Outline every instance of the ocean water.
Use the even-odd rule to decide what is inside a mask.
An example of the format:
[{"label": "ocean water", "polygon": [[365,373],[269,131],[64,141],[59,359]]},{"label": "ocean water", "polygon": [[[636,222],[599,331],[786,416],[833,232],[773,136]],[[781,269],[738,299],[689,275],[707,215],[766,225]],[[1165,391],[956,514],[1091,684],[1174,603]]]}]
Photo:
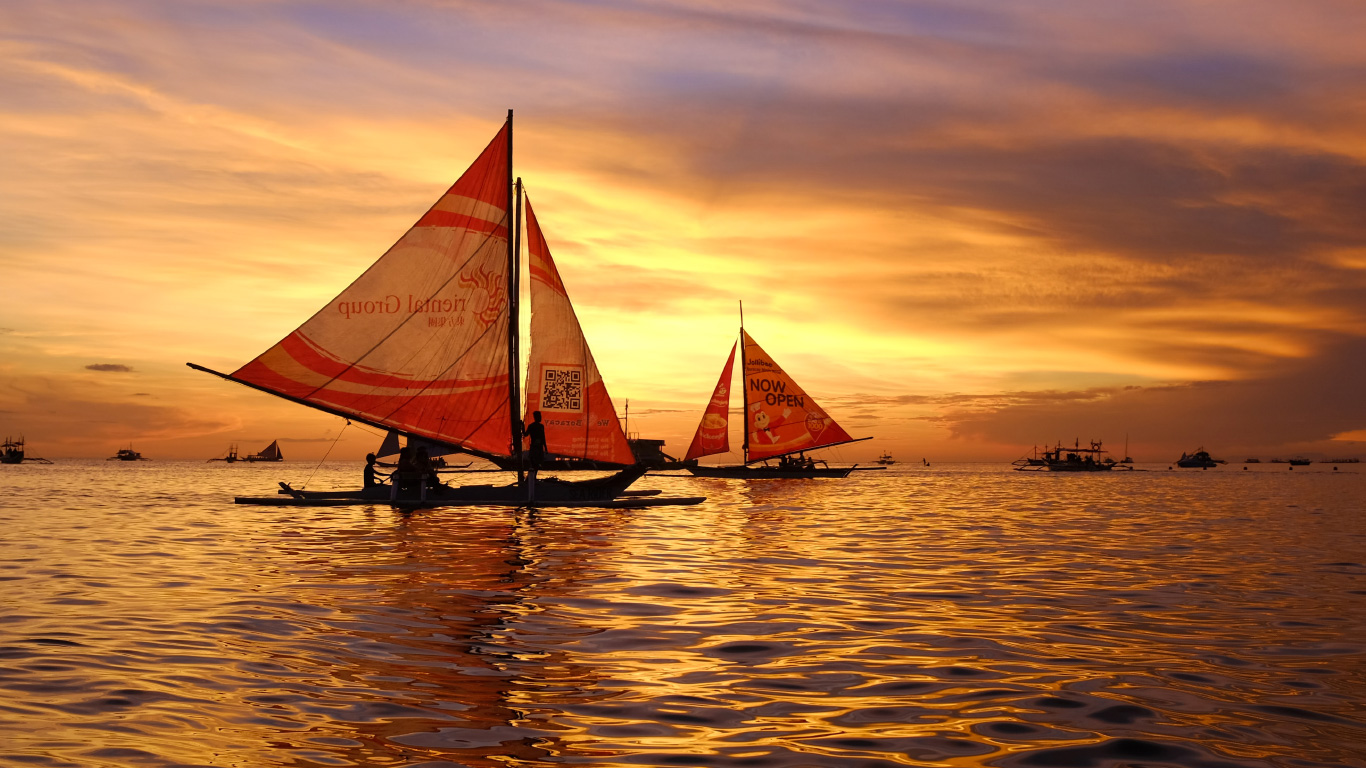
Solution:
[{"label": "ocean water", "polygon": [[[384,507],[305,509],[237,506],[234,493],[269,494],[278,479],[301,485],[313,465],[68,462],[0,468],[0,766],[528,766],[561,765],[739,766],[1366,766],[1366,475],[1358,466],[1262,467],[1081,475],[1015,473],[1000,465],[901,467],[842,480],[751,482],[649,476],[636,485],[709,498],[698,507],[628,510],[432,510],[403,515]],[[341,487],[359,480],[360,464],[328,464],[319,469],[309,488]]]}]

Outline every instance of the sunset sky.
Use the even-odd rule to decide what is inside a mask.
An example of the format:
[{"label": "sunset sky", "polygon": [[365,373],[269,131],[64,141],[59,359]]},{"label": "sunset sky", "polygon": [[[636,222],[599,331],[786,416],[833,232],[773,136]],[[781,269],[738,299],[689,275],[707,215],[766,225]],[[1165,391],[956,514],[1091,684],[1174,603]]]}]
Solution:
[{"label": "sunset sky", "polygon": [[[515,108],[517,163],[618,411],[630,399],[631,431],[668,440],[667,451],[682,455],[737,333],[740,299],[750,334],[852,434],[877,439],[834,451],[831,459],[1011,460],[1042,441],[1099,439],[1141,461],[1165,461],[1202,445],[1220,458],[1366,455],[1366,10],[1360,0],[1128,2],[721,2],[713,0],[556,2],[18,0],[0,5],[0,436],[25,434],[33,455],[101,457],[130,444],[152,458],[211,458],[235,442],[253,452],[278,437],[289,459],[322,457],[344,422],[189,369],[185,361],[232,371],[292,331],[379,257],[460,175]],[[379,443],[373,429],[349,427],[331,456],[354,459]]]}]

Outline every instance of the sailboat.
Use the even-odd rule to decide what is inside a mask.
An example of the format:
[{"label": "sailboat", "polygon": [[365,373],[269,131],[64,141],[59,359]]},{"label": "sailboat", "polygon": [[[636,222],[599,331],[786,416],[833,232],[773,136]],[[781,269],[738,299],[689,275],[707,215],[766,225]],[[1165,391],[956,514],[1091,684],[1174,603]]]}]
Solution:
[{"label": "sailboat", "polygon": [[869,439],[853,438],[830,417],[745,331],[742,323],[740,339],[732,349],[684,460],[729,452],[728,424],[731,380],[736,348],[741,350],[744,433],[743,444],[744,464],[728,466],[688,466],[688,470],[693,476],[754,479],[844,477],[858,467],[833,467],[805,456],[806,451]]},{"label": "sailboat", "polygon": [[260,452],[242,457],[242,459],[248,462],[278,462],[283,461],[283,456],[277,439]]},{"label": "sailboat", "polygon": [[544,477],[528,483],[519,372],[519,287],[523,186],[512,173],[513,126],[511,109],[505,124],[459,180],[385,253],[338,296],[276,344],[229,375],[193,364],[189,366],[321,411],[402,435],[413,445],[438,444],[487,460],[518,457],[517,482],[501,486],[416,483],[416,489],[385,484],[352,491],[313,492],[284,488],[283,498],[238,497],[238,503],[314,504],[390,502],[396,506],[635,506],[701,502],[703,498],[647,499],[652,492],[626,491],[646,470],[632,463],[630,450],[532,209],[526,206],[532,312],[526,411],[543,413],[547,452],[631,465],[607,477],[573,482]]}]

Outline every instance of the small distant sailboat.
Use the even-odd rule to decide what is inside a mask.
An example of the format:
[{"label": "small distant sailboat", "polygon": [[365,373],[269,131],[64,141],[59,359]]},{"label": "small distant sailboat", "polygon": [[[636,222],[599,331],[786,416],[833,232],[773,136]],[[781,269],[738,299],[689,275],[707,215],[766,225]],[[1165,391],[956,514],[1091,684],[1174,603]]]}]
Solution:
[{"label": "small distant sailboat", "polygon": [[29,457],[25,455],[25,441],[22,435],[16,440],[7,436],[0,446],[0,464],[15,465],[25,463],[53,464],[50,460],[38,457]]},{"label": "small distant sailboat", "polygon": [[133,450],[131,446],[126,449],[118,449],[115,456],[109,457],[107,461],[123,461],[127,462],[138,461],[150,461],[150,459],[143,457],[141,453]]},{"label": "small distant sailboat", "polygon": [[[280,342],[229,375],[191,364],[195,368],[321,411],[402,435],[413,444],[435,444],[489,460],[516,459],[517,482],[501,486],[415,483],[405,488],[384,485],[332,493],[285,489],[286,499],[238,497],[239,504],[328,505],[385,502],[401,507],[473,505],[504,506],[646,506],[699,503],[703,497],[641,499],[656,492],[626,491],[647,470],[633,463],[632,455],[532,208],[512,170],[512,111],[504,125],[462,177],[384,254],[337,297]],[[528,481],[520,372],[519,299],[522,211],[526,216],[532,313],[525,413],[543,413],[547,453],[587,458],[627,467],[608,477],[571,482],[547,477]]]},{"label": "small distant sailboat", "polygon": [[752,479],[844,477],[858,467],[833,467],[805,456],[805,451],[871,439],[853,438],[830,417],[744,330],[742,320],[739,343],[733,347],[685,457],[685,461],[729,452],[728,427],[731,377],[736,348],[740,347],[742,363],[742,395],[744,426],[743,448],[744,464],[729,466],[688,466],[688,471],[695,476]]},{"label": "small distant sailboat", "polygon": [[283,456],[277,439],[260,452],[246,456],[244,460],[248,462],[278,462],[283,461]]}]

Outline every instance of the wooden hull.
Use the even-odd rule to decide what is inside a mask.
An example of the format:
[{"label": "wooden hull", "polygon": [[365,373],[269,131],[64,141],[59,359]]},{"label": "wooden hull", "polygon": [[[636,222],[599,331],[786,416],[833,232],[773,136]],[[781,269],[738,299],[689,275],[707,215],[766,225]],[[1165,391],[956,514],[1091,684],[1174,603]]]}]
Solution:
[{"label": "wooden hull", "polygon": [[803,479],[826,478],[842,478],[848,476],[855,467],[817,468],[803,468],[787,469],[775,467],[736,465],[731,466],[698,466],[688,467],[688,472],[697,477],[743,479]]}]

